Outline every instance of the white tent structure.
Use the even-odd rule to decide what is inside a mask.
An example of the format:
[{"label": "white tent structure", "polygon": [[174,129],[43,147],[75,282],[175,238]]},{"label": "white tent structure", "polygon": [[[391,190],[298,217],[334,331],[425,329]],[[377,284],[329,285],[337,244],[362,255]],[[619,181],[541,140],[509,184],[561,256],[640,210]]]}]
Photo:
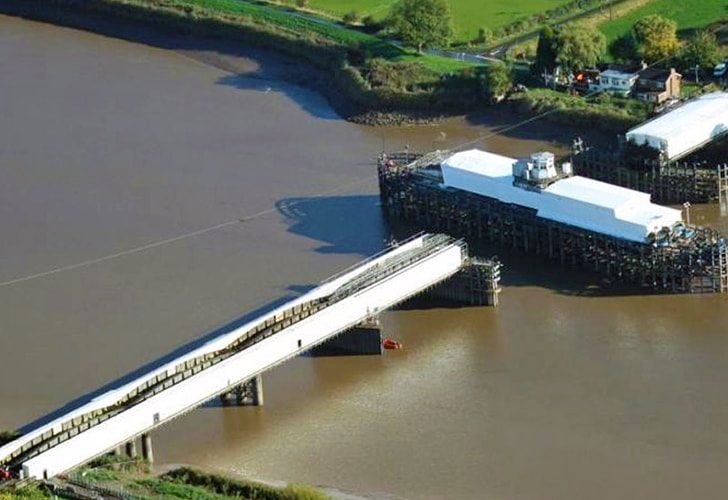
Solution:
[{"label": "white tent structure", "polygon": [[474,149],[454,154],[441,164],[444,185],[496,199],[504,203],[509,203],[535,209],[540,217],[627,240],[645,242],[649,234],[658,232],[664,227],[670,228],[675,224],[682,221],[682,215],[680,211],[651,203],[649,194],[636,191],[583,177],[575,176],[556,181],[540,192],[529,190],[513,185],[513,165],[517,160],[484,151]]},{"label": "white tent structure", "polygon": [[627,140],[637,145],[647,145],[664,153],[667,160],[677,159],[728,133],[728,92],[715,92],[698,97],[673,110],[628,131],[626,135]]}]

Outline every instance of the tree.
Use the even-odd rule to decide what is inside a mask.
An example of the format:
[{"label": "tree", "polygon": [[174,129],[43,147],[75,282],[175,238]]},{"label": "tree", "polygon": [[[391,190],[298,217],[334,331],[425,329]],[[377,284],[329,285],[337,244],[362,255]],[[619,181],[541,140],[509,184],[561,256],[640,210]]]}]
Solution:
[{"label": "tree", "polygon": [[655,62],[673,56],[676,52],[678,47],[677,32],[677,24],[673,21],[658,15],[650,15],[639,20],[633,27],[633,34],[635,45],[636,55],[649,62]]},{"label": "tree", "polygon": [[489,28],[481,27],[478,31],[478,36],[476,40],[477,43],[486,44],[490,42],[493,36],[492,32]]},{"label": "tree", "polygon": [[535,74],[540,75],[546,72],[550,74],[555,70],[556,64],[556,53],[555,46],[556,32],[552,26],[546,26],[541,31],[539,37],[535,61],[533,66]]},{"label": "tree", "polygon": [[497,101],[501,99],[511,87],[513,83],[511,71],[507,65],[501,61],[497,61],[488,66],[486,70],[484,81],[485,92],[492,100]]},{"label": "tree", "polygon": [[699,31],[684,45],[680,58],[684,67],[691,68],[697,65],[706,68],[711,68],[720,62],[722,58],[716,36],[710,31]]},{"label": "tree", "polygon": [[573,71],[595,66],[604,54],[606,50],[606,40],[604,35],[600,31],[572,25],[561,28],[556,34],[553,47],[555,54],[555,58],[556,64],[569,71]]},{"label": "tree", "polygon": [[422,52],[423,47],[442,46],[448,45],[453,35],[452,18],[448,3],[444,0],[399,0],[392,8],[389,19],[390,25],[394,31],[403,41],[407,45],[417,48],[418,52]]}]

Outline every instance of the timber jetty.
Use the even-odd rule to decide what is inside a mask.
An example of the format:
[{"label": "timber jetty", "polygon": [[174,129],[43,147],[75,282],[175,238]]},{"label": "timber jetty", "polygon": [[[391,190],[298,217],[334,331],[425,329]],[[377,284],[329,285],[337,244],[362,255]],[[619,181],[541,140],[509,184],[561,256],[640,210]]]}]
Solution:
[{"label": "timber jetty", "polygon": [[565,266],[570,265],[593,271],[614,282],[627,284],[652,293],[728,293],[728,245],[725,238],[712,229],[685,224],[680,211],[651,203],[649,194],[574,175],[570,162],[557,166],[552,153],[538,153],[527,159],[517,160],[477,150],[454,153],[437,151],[423,155],[401,154],[382,154],[377,164],[381,201],[386,216],[413,223],[422,229],[444,231],[473,241],[484,240],[519,251],[544,256]]}]

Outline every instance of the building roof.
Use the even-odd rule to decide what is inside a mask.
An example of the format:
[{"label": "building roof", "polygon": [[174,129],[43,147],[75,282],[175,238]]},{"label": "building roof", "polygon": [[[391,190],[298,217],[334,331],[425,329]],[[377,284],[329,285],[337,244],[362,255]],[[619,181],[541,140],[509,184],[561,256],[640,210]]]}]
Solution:
[{"label": "building roof", "polygon": [[650,195],[645,193],[584,177],[578,176],[574,176],[552,184],[545,190],[551,193],[569,198],[571,199],[586,204],[594,205],[607,208],[616,209],[627,203],[635,201],[650,201]]},{"label": "building roof", "polygon": [[629,64],[621,64],[611,63],[599,67],[602,73],[609,71],[616,73],[629,74],[634,74],[639,72],[643,69],[641,65]]},{"label": "building roof", "polygon": [[[670,70],[659,68],[648,68],[640,71],[640,80],[653,80],[663,82],[670,77],[674,70]],[[681,76],[680,74],[675,72],[676,75]]]},{"label": "building roof", "polygon": [[600,77],[606,77],[626,79],[631,79],[637,77],[637,73],[622,72],[615,70],[608,69],[600,73]]},{"label": "building roof", "polygon": [[512,169],[515,159],[479,150],[471,150],[455,154],[442,163],[444,185],[537,210],[538,216],[573,226],[632,241],[644,242],[648,234],[681,221],[681,211],[652,204],[649,194],[578,176],[563,179],[555,182],[539,193],[513,185]]},{"label": "building roof", "polygon": [[667,158],[671,160],[681,157],[709,142],[728,133],[728,92],[718,92],[704,95],[692,100],[673,110],[628,131],[626,135],[626,139],[638,145],[647,145],[653,148],[664,152]]}]

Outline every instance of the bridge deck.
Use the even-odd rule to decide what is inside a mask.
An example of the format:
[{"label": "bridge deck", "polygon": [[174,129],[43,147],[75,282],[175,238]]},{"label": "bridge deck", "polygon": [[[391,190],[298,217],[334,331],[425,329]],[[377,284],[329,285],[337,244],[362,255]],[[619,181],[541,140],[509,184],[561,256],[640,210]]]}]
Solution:
[{"label": "bridge deck", "polygon": [[0,448],[0,465],[9,466],[25,477],[51,477],[84,463],[199,406],[214,397],[400,302],[404,301],[454,275],[467,263],[467,250],[463,242],[443,235],[426,235],[416,237],[325,282],[310,292],[160,367],[133,381],[113,390]]}]

